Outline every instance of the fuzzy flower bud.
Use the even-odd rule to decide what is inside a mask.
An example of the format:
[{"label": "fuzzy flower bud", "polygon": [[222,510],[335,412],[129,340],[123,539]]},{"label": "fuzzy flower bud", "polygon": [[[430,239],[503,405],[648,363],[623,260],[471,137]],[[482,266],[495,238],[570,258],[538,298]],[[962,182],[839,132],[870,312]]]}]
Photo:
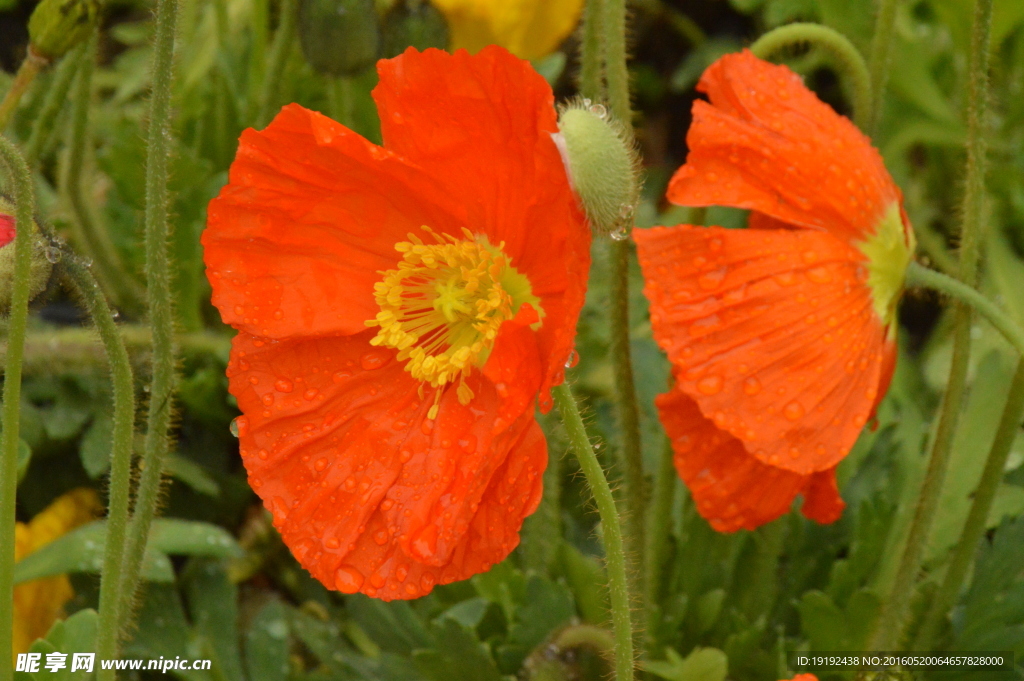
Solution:
[{"label": "fuzzy flower bud", "polygon": [[30,17],[28,27],[31,50],[38,56],[51,61],[59,58],[88,38],[97,21],[100,8],[99,0],[41,0]]},{"label": "fuzzy flower bud", "polygon": [[[0,311],[6,311],[10,306],[13,290],[13,275],[15,267],[15,246],[14,241],[16,229],[13,206],[0,196]],[[33,224],[32,261],[30,272],[30,300],[45,289],[52,267],[46,242],[40,233],[37,226]]]},{"label": "fuzzy flower bud", "polygon": [[599,233],[608,234],[617,239],[625,238],[640,192],[639,161],[631,140],[621,124],[610,118],[604,106],[585,100],[572,103],[562,111],[559,120],[560,133],[552,136],[560,151],[571,182],[589,219],[592,229]]},{"label": "fuzzy flower bud", "polygon": [[335,77],[354,75],[378,60],[381,47],[380,26],[374,0],[300,0],[298,28],[302,51],[310,65],[319,73]]},{"label": "fuzzy flower bud", "polygon": [[421,51],[431,47],[443,49],[447,47],[449,40],[448,26],[442,13],[428,2],[411,0],[397,2],[383,18],[383,51],[385,59],[396,56],[411,46]]}]

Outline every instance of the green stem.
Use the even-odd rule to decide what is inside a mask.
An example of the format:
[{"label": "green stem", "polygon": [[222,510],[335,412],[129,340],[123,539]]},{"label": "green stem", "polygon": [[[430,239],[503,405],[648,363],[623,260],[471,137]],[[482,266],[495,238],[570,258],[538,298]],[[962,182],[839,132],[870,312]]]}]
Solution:
[{"label": "green stem", "polygon": [[669,441],[665,439],[656,475],[652,501],[648,512],[646,534],[647,543],[645,564],[647,573],[645,583],[647,591],[646,602],[646,621],[645,634],[647,638],[646,651],[650,657],[661,650],[658,634],[662,617],[661,598],[663,574],[667,546],[672,524],[672,507],[678,478],[674,464],[674,452]]},{"label": "green stem", "polygon": [[913,261],[908,268],[906,278],[907,285],[930,288],[952,297],[962,305],[969,306],[986,318],[1023,357],[1024,355],[1024,329],[1008,314],[1000,309],[998,305],[985,297],[975,289],[954,278],[940,272],[926,268]]},{"label": "green stem", "polygon": [[974,494],[971,508],[942,584],[932,600],[931,605],[916,638],[913,650],[928,651],[941,622],[952,607],[962,585],[987,526],[987,522],[996,493],[1003,478],[1005,466],[1024,413],[1024,355],[1022,355],[1013,378],[1007,399],[983,473]]},{"label": "green stem", "polygon": [[870,111],[865,132],[870,136],[875,137],[881,119],[882,107],[888,76],[891,49],[894,33],[896,13],[899,0],[879,0],[878,11],[873,34],[870,55],[870,85],[874,98]]},{"label": "green stem", "polygon": [[97,224],[93,208],[83,187],[84,182],[83,173],[89,141],[89,114],[92,96],[92,84],[96,53],[97,35],[94,31],[81,61],[73,98],[73,107],[71,135],[66,182],[67,195],[75,218],[72,222],[76,244],[84,255],[94,262],[97,275],[103,288],[111,297],[116,306],[137,308],[142,298],[142,286],[126,269],[106,230]]},{"label": "green stem", "polygon": [[630,605],[621,527],[612,492],[588,436],[575,400],[568,385],[563,384],[551,389],[563,421],[570,444],[579,462],[597,505],[602,525],[602,534],[605,551],[615,642],[615,668],[617,681],[627,681],[633,679],[634,662]]},{"label": "green stem", "polygon": [[297,12],[297,0],[282,0],[280,7],[280,15],[278,28],[274,36],[270,50],[270,56],[263,82],[263,88],[260,94],[260,107],[256,123],[257,127],[263,127],[269,123],[277,106],[278,88],[285,65],[291,53],[296,28]]},{"label": "green stem", "polygon": [[[120,625],[118,609],[128,513],[132,450],[134,434],[135,400],[133,373],[126,346],[105,297],[90,270],[79,262],[73,253],[65,253],[62,260],[73,286],[83,301],[98,331],[111,371],[113,387],[113,427],[106,540],[99,600],[99,618],[96,647],[97,656],[104,660],[117,658],[118,634]],[[97,672],[99,680],[112,681],[115,677],[115,671],[100,668]]]},{"label": "green stem", "polygon": [[33,123],[29,138],[25,146],[25,158],[30,167],[34,166],[47,147],[52,136],[55,121],[66,101],[79,66],[84,57],[87,46],[84,42],[75,48],[63,58],[55,71],[52,82],[48,89],[44,103]]},{"label": "green stem", "polygon": [[122,617],[127,617],[138,583],[140,568],[159,498],[163,468],[167,452],[175,382],[174,318],[170,285],[171,280],[167,245],[169,233],[167,176],[170,141],[170,109],[177,2],[173,0],[157,0],[153,67],[153,86],[150,107],[147,149],[145,231],[149,313],[153,347],[153,369],[141,474],[132,522],[129,528],[119,609]]},{"label": "green stem", "polygon": [[[870,648],[876,650],[892,650],[899,644],[932,526],[947,468],[966,383],[970,350],[971,309],[961,302],[954,310],[953,354],[948,382],[933,446],[914,516],[889,598],[885,602],[878,619]],[[908,271],[908,281],[915,283],[929,282],[929,286],[945,286],[941,290],[957,295],[962,300],[969,300],[1004,333],[1009,330],[997,308],[972,290],[977,278],[979,246],[983,211],[986,160],[983,123],[987,109],[989,43],[993,0],[976,0],[971,45],[965,175],[965,189],[960,212],[962,216],[960,259],[958,265],[959,282],[912,263]],[[1024,336],[1016,342],[1008,335],[1019,351],[1024,350]]]},{"label": "green stem", "polygon": [[25,58],[20,65],[13,82],[0,104],[0,133],[5,130],[18,106],[21,98],[41,71],[49,64],[48,60],[39,56],[30,48]]},{"label": "green stem", "polygon": [[17,488],[17,463],[19,443],[22,361],[28,314],[33,229],[34,197],[30,170],[14,144],[0,134],[0,155],[11,177],[15,203],[15,251],[11,306],[7,329],[8,343],[3,391],[2,434],[0,441],[0,681],[12,681],[14,665],[12,658],[13,632],[13,577],[15,542],[15,511]]},{"label": "green stem", "polygon": [[347,75],[330,79],[328,89],[331,111],[335,120],[350,129],[354,129],[354,98],[352,78]]},{"label": "green stem", "polygon": [[604,35],[602,29],[603,0],[586,0],[583,17],[582,39],[580,43],[580,59],[581,63],[579,83],[579,89],[582,96],[597,101],[604,99]]},{"label": "green stem", "polygon": [[662,0],[633,0],[633,5],[663,20],[678,34],[689,42],[691,48],[699,46],[705,42],[706,35],[699,25],[688,16],[679,10],[667,4]]},{"label": "green stem", "polygon": [[862,130],[866,129],[872,110],[872,83],[868,68],[861,53],[844,35],[833,29],[823,25],[812,23],[793,23],[775,29],[761,36],[750,48],[754,55],[762,59],[767,59],[787,47],[807,43],[821,47],[832,55],[836,69],[841,76],[843,83],[851,95],[854,121]]},{"label": "green stem", "polygon": [[[631,352],[629,310],[629,274],[631,246],[627,239],[613,240],[608,245],[610,293],[610,355],[612,360],[616,403],[621,439],[617,452],[623,476],[621,495],[627,527],[627,554],[635,559],[635,569],[631,574],[633,596],[642,600],[645,594],[643,583],[645,575],[643,562],[646,498],[641,445],[639,410],[634,381]],[[604,0],[601,23],[605,40],[605,73],[607,84],[609,109],[625,128],[631,139],[632,134],[629,84],[626,49],[626,9],[624,0]]]}]

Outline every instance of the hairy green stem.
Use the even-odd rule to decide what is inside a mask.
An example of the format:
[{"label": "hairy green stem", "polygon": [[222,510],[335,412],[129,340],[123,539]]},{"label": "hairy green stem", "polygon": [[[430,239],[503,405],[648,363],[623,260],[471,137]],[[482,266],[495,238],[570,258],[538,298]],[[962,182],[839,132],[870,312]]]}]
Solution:
[{"label": "hairy green stem", "polygon": [[987,526],[988,517],[999,486],[1003,479],[1005,466],[1024,414],[1024,354],[1019,360],[1002,415],[979,483],[974,493],[971,507],[941,586],[932,599],[931,604],[915,640],[913,650],[928,651],[943,619],[952,607],[961,588]]},{"label": "hairy green stem", "polygon": [[1024,329],[995,303],[988,299],[975,289],[954,278],[940,272],[926,268],[915,262],[908,267],[906,281],[908,286],[917,286],[934,289],[955,299],[963,306],[969,306],[986,318],[1023,357],[1024,355]]},{"label": "hairy green stem", "polygon": [[808,43],[820,47],[828,52],[834,59],[834,65],[852,99],[853,120],[862,130],[866,130],[872,111],[872,85],[870,73],[862,55],[846,37],[837,31],[824,25],[813,23],[793,23],[775,29],[763,35],[749,47],[758,58],[767,59],[787,47]]},{"label": "hairy green stem", "polygon": [[672,507],[678,478],[674,464],[674,453],[670,441],[666,438],[656,474],[652,501],[647,517],[645,557],[646,577],[646,622],[645,633],[647,642],[645,648],[646,652],[651,656],[661,652],[658,634],[663,612],[661,606],[661,589],[666,552],[672,524]]},{"label": "hairy green stem", "polygon": [[123,618],[127,617],[135,591],[152,521],[159,499],[162,473],[167,452],[175,386],[174,316],[170,284],[171,279],[167,244],[169,234],[168,211],[168,159],[170,152],[170,109],[177,2],[173,0],[158,0],[156,7],[156,25],[148,137],[147,143],[145,233],[149,313],[153,347],[153,369],[141,474],[132,522],[129,528],[119,609]]},{"label": "hairy green stem", "polygon": [[13,578],[15,543],[15,511],[17,488],[17,464],[19,443],[22,361],[28,314],[33,231],[34,197],[30,170],[14,144],[0,134],[0,156],[11,177],[15,204],[15,262],[13,276],[11,306],[7,330],[8,342],[3,391],[2,434],[0,441],[0,681],[12,681],[14,665],[12,658],[14,605],[13,600]]},{"label": "hairy green stem", "polygon": [[881,119],[882,107],[888,76],[891,49],[894,33],[896,13],[899,0],[878,0],[878,8],[871,46],[869,63],[871,91],[874,97],[867,122],[866,133],[870,136],[875,136]]},{"label": "hairy green stem", "polygon": [[[875,650],[893,650],[900,642],[944,481],[965,388],[970,350],[971,309],[961,302],[954,310],[953,354],[949,377],[930,458],[914,515],[891,592],[885,601],[874,631],[871,648]],[[985,157],[984,122],[988,98],[988,71],[989,43],[993,0],[976,0],[971,43],[965,175],[965,190],[961,206],[962,225],[960,237],[961,245],[958,272],[963,288],[947,285],[946,290],[969,296],[977,277],[979,248],[983,210],[986,161]],[[908,280],[955,281],[912,263],[908,271]],[[978,295],[978,311],[999,311],[993,306],[985,306],[986,301]]]},{"label": "hairy green stem", "polygon": [[18,106],[22,97],[40,72],[49,64],[48,60],[37,55],[34,50],[30,47],[15,76],[14,81],[0,103],[0,133],[5,130]]},{"label": "hairy green stem", "polygon": [[587,0],[585,4],[582,23],[582,37],[580,43],[580,63],[579,89],[582,96],[596,101],[604,99],[604,36],[602,28],[603,0]]},{"label": "hairy green stem", "polygon": [[[610,356],[612,361],[616,404],[621,438],[617,452],[622,474],[621,500],[626,526],[627,554],[634,564],[631,573],[631,594],[641,602],[644,596],[644,541],[647,493],[644,476],[641,443],[639,409],[635,388],[631,352],[629,312],[629,273],[632,245],[624,238],[611,240],[608,244],[609,272],[609,298]],[[609,110],[631,136],[632,130],[626,47],[626,9],[624,0],[604,0],[601,22],[605,48],[605,72]]]},{"label": "hairy green stem", "polygon": [[263,88],[260,94],[260,105],[256,123],[257,127],[263,127],[269,123],[277,106],[278,88],[285,65],[293,47],[297,18],[297,0],[282,0],[280,7],[280,16],[278,26],[271,45],[269,59],[263,81]]},{"label": "hairy green stem", "polygon": [[66,101],[79,66],[87,49],[87,44],[83,43],[76,47],[63,58],[56,69],[49,87],[42,107],[34,120],[29,138],[25,145],[25,158],[30,167],[34,167],[39,158],[45,151],[52,136],[55,121]]},{"label": "hairy green stem", "polygon": [[96,55],[97,35],[95,31],[83,55],[73,96],[73,108],[71,134],[66,181],[66,191],[74,216],[73,224],[75,241],[81,252],[94,262],[98,279],[115,304],[120,307],[137,308],[142,300],[142,286],[127,270],[106,230],[99,225],[83,186],[84,181],[83,174],[89,141],[89,115],[92,97],[92,83]]},{"label": "hairy green stem", "polygon": [[569,387],[563,384],[551,389],[562,418],[570,444],[579,462],[595,500],[601,520],[615,640],[615,661],[616,681],[628,681],[633,679],[634,662],[630,602],[622,537],[622,530],[611,490],[586,431],[576,402]]},{"label": "hairy green stem", "polygon": [[[95,652],[102,659],[113,659],[117,658],[118,636],[120,628],[119,607],[122,567],[128,518],[132,451],[134,433],[135,399],[133,373],[126,346],[105,297],[90,270],[78,261],[73,253],[65,253],[62,261],[72,285],[84,303],[97,329],[110,367],[113,386],[113,426],[106,537],[99,600],[99,619]],[[115,677],[115,670],[99,668],[96,677],[101,681],[112,681]]]}]

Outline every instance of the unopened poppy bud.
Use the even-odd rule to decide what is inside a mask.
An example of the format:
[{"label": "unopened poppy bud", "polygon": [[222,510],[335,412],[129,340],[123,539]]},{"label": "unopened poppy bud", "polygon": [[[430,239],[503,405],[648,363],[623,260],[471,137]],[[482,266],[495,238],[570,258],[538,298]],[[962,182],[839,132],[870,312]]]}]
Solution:
[{"label": "unopened poppy bud", "polygon": [[570,105],[561,112],[559,123],[560,134],[552,135],[562,155],[570,180],[595,231],[624,237],[638,199],[640,186],[638,157],[626,132],[618,122],[610,118],[604,106],[585,100]]},{"label": "unopened poppy bud", "polygon": [[302,51],[310,65],[321,74],[336,77],[353,75],[361,71],[376,61],[380,55],[381,41],[379,20],[373,0],[300,0],[299,11],[299,34]]},{"label": "unopened poppy bud", "polygon": [[28,25],[31,50],[38,56],[48,60],[58,59],[79,44],[88,38],[98,19],[100,7],[99,0],[41,0],[31,15]]},{"label": "unopened poppy bud", "polygon": [[[16,232],[13,206],[4,199],[0,197],[0,311],[5,311],[10,307],[13,290],[13,280],[15,265],[15,247],[14,240]],[[39,294],[46,287],[52,267],[48,254],[47,245],[35,224],[33,225],[32,262],[30,272],[30,300]]]},{"label": "unopened poppy bud", "polygon": [[382,30],[383,40],[383,53],[385,58],[397,56],[409,47],[413,47],[421,51],[431,47],[443,49],[447,47],[449,40],[449,29],[444,17],[431,3],[424,0],[404,0],[394,5],[384,17]]}]

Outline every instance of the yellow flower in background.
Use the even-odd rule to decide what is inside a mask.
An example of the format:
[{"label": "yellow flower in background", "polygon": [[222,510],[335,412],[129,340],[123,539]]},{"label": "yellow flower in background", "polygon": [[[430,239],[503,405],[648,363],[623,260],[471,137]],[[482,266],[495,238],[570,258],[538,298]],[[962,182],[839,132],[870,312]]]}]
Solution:
[{"label": "yellow flower in background", "polygon": [[582,10],[583,0],[433,0],[433,4],[443,12],[449,24],[452,49],[464,48],[474,53],[489,44],[501,45],[521,58],[534,59],[543,57],[554,51],[576,26]]},{"label": "yellow flower in background", "polygon": [[[26,652],[35,640],[45,636],[53,624],[62,614],[64,604],[75,595],[67,575],[60,575],[29,582],[16,586],[14,592],[14,626],[13,649],[14,654]],[[95,491],[80,487],[60,497],[26,524],[17,523],[15,529],[15,558],[16,562],[77,527],[94,520],[103,508]]]}]

